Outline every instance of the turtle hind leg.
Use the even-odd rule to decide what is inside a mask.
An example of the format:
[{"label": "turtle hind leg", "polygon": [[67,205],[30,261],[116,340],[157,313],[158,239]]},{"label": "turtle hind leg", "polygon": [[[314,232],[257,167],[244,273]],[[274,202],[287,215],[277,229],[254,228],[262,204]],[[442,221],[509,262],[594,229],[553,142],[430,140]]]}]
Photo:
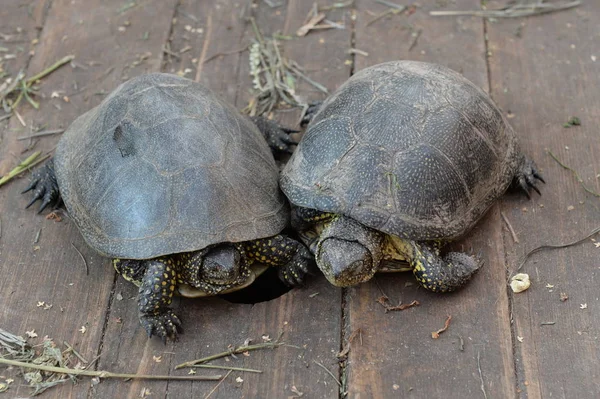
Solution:
[{"label": "turtle hind leg", "polygon": [[251,241],[247,243],[246,248],[249,257],[258,262],[278,268],[278,276],[285,284],[292,287],[302,285],[304,279],[311,265],[314,261],[310,251],[301,243],[285,235],[278,235],[272,237]]},{"label": "turtle hind leg", "polygon": [[437,250],[426,245],[413,243],[413,255],[409,262],[413,268],[413,273],[420,285],[429,290],[436,292],[448,292],[453,291],[465,285],[471,278],[483,265],[480,261],[473,257],[463,253],[451,252],[440,258]]},{"label": "turtle hind leg", "polygon": [[299,132],[296,130],[283,127],[277,122],[260,116],[250,117],[250,118],[265,138],[274,155],[281,153],[287,153],[291,154],[293,150],[292,146],[298,143],[288,135]]},{"label": "turtle hind leg", "polygon": [[149,337],[156,335],[164,342],[169,338],[176,339],[179,332],[182,332],[182,324],[180,320],[170,307],[177,283],[176,271],[171,262],[166,257],[150,260],[139,260],[115,261],[114,265],[118,272],[122,274],[124,278],[139,285],[138,300],[139,319]]},{"label": "turtle hind leg", "polygon": [[302,117],[300,122],[300,126],[304,126],[308,125],[319,110],[323,102],[321,101],[316,101],[308,104],[308,107],[306,111]]},{"label": "turtle hind leg", "polygon": [[531,199],[530,193],[530,189],[535,190],[540,196],[541,194],[540,190],[535,186],[538,180],[545,184],[545,181],[542,176],[538,170],[536,165],[534,161],[523,155],[523,159],[518,168],[514,178],[513,184],[519,187],[526,194],[529,199]]},{"label": "turtle hind leg", "polygon": [[38,211],[40,214],[50,203],[54,206],[59,204],[60,196],[59,189],[55,173],[53,159],[51,159],[33,173],[32,173],[29,185],[22,192],[22,194],[33,190],[33,197],[26,207],[27,209],[38,200],[42,201],[41,205]]}]

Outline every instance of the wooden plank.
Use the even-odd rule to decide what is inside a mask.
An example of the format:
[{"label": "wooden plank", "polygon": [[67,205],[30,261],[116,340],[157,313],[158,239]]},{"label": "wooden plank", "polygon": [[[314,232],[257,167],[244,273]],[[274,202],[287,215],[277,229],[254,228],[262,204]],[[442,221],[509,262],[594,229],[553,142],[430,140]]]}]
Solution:
[{"label": "wooden plank", "polygon": [[[420,398],[441,397],[474,397],[505,398],[514,395],[514,377],[508,301],[505,282],[504,253],[499,208],[495,205],[469,235],[453,246],[458,249],[481,251],[485,266],[463,290],[449,294],[434,294],[418,288],[412,273],[378,274],[375,280],[347,290],[345,296],[346,340],[354,331],[361,330],[362,343],[357,339],[353,341],[345,370],[347,376],[349,397],[357,398],[410,397]],[[440,8],[436,2],[423,4],[412,14],[395,15],[369,23],[387,7],[367,1],[357,1],[356,49],[368,52],[368,56],[356,55],[356,70],[388,60],[411,59],[440,63],[461,72],[480,87],[487,89],[487,77],[483,26],[481,19],[466,17],[435,18],[428,15],[429,10]],[[391,303],[419,301],[421,305],[401,312],[386,313],[377,301],[384,293],[389,296]],[[462,0],[448,4],[447,9],[479,9],[479,1]],[[452,316],[450,328],[437,339],[432,339],[431,333],[443,327],[448,315]]]},{"label": "wooden plank", "polygon": [[[576,9],[520,20],[505,20],[487,24],[493,97],[511,118],[511,123],[519,134],[524,149],[535,158],[549,184],[542,187],[543,197],[534,196],[533,202],[525,203],[515,196],[507,197],[502,207],[520,240],[517,244],[505,233],[509,267],[512,273],[523,255],[531,248],[548,243],[570,242],[599,226],[598,198],[587,193],[569,171],[565,170],[546,153],[549,149],[563,162],[577,171],[587,186],[598,192],[600,187],[597,177],[600,171],[600,145],[597,126],[600,119],[600,97],[597,88],[600,83],[600,28],[597,23],[600,13],[600,2],[585,2]],[[511,294],[514,322],[514,335],[522,338],[522,342],[515,341],[518,388],[521,397],[598,397],[600,393],[597,335],[600,324],[598,316],[598,250],[590,239],[579,246],[536,254],[523,269],[532,278],[532,287],[523,294]],[[572,116],[579,116],[583,125],[567,129],[562,126]],[[569,295],[568,301],[560,302],[560,292]],[[541,324],[546,322],[555,322],[554,326]],[[587,309],[580,308],[587,303]]]},{"label": "wooden plank", "polygon": [[[97,355],[104,329],[105,315],[113,286],[114,274],[108,260],[100,257],[84,243],[73,223],[64,214],[61,224],[47,219],[31,210],[24,210],[29,198],[19,194],[26,184],[26,179],[19,179],[0,189],[0,212],[3,224],[2,229],[0,274],[4,277],[0,283],[0,297],[3,304],[0,314],[0,324],[4,328],[20,335],[33,328],[40,338],[31,341],[38,344],[44,335],[54,338],[59,345],[66,340],[90,361]],[[15,117],[11,121],[0,150],[0,173],[5,173],[16,163],[15,157],[23,158],[29,154],[20,154],[31,143],[15,140],[19,136],[29,134],[31,126],[44,126],[48,129],[64,128],[77,116],[99,103],[103,97],[98,92],[109,92],[119,84],[125,77],[160,69],[161,49],[167,37],[175,4],[174,0],[140,5],[121,14],[118,10],[124,5],[121,0],[99,1],[54,0],[49,10],[33,57],[27,69],[28,76],[32,76],[68,54],[75,55],[75,68],[67,65],[42,80],[39,86],[44,98],[40,98],[40,110],[35,110],[25,103],[18,109],[27,125],[24,129]],[[68,383],[51,390],[47,397],[81,397],[86,395],[89,386],[87,382],[73,386]],[[34,149],[46,152],[54,147],[59,137],[51,136],[39,140]],[[15,384],[13,393],[18,396],[28,395],[29,389]],[[87,276],[82,260],[71,244],[77,247],[87,260],[89,271]],[[53,305],[48,311],[38,306],[38,300]],[[41,231],[38,243],[33,243],[38,231]],[[36,7],[45,7],[44,2],[37,2]],[[87,327],[84,334],[78,330],[83,326]],[[53,91],[60,94],[57,99],[52,96]],[[9,17],[2,15],[2,22],[7,21]],[[149,39],[142,40],[147,30]],[[68,103],[63,97],[68,96]]]},{"label": "wooden plank", "polygon": [[[252,374],[235,371],[212,393],[218,383],[148,382],[131,382],[127,384],[105,381],[96,388],[95,397],[135,397],[145,388],[151,392],[176,397],[203,397],[212,392],[211,398],[252,397],[295,397],[294,389],[308,397],[338,397],[338,387],[332,378],[313,361],[319,362],[338,375],[335,353],[339,350],[341,318],[341,293],[321,278],[312,278],[305,288],[294,290],[274,300],[253,305],[229,303],[220,298],[196,300],[178,299],[172,305],[182,317],[185,331],[177,342],[164,345],[156,339],[148,340],[138,322],[135,302],[136,288],[118,278],[115,292],[123,294],[122,301],[115,295],[111,303],[100,368],[151,373],[185,375],[189,370],[173,371],[173,365],[226,350],[229,345],[239,346],[250,337],[254,343],[262,342],[264,335],[274,339],[283,331],[283,341],[296,347],[281,346],[275,350],[258,351],[215,362],[216,364],[264,370],[263,374]],[[248,75],[248,52],[224,54],[203,64],[199,74],[198,67],[199,61],[220,53],[230,53],[245,47],[253,36],[249,26],[238,19],[242,6],[236,7],[236,2],[223,0],[214,3],[184,1],[179,6],[169,45],[170,51],[176,54],[163,68],[170,72],[183,72],[207,85],[242,109],[248,101],[251,79]],[[327,82],[329,86],[339,85],[348,75],[348,71],[341,69],[322,70],[324,50],[312,54],[308,45],[325,38],[332,46],[329,51],[339,58],[344,58],[343,51],[349,46],[351,30],[326,32],[284,43],[284,53],[304,65],[315,80]],[[285,35],[292,35],[302,22],[312,4],[292,0],[272,9],[261,1],[248,9],[265,35],[280,31]],[[198,374],[227,374],[226,370],[196,369]],[[309,96],[314,94],[302,86],[298,95]],[[283,113],[275,116],[282,120],[298,120]],[[342,11],[331,18],[341,18]]]}]

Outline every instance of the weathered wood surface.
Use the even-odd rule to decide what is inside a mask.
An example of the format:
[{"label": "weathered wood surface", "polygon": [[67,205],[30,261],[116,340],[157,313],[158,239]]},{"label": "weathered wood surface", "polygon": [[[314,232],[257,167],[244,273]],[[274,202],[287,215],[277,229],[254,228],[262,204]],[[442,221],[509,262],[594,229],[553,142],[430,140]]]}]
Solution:
[{"label": "weathered wood surface", "polygon": [[[348,391],[351,397],[361,398],[406,397],[424,398],[437,397],[483,397],[482,384],[489,398],[508,398],[514,393],[514,378],[507,293],[506,292],[501,223],[498,207],[493,207],[489,214],[481,221],[469,236],[455,246],[480,252],[485,266],[464,289],[452,294],[433,294],[420,289],[411,273],[377,275],[377,280],[347,290],[345,314],[347,322],[346,337],[359,328],[362,332],[362,345],[357,341],[353,341],[347,368]],[[397,15],[371,23],[373,19],[368,10],[378,13],[385,11],[387,7],[362,1],[357,9],[356,47],[369,53],[368,57],[356,55],[356,71],[380,62],[398,59],[412,59],[439,63],[460,71],[476,84],[487,90],[488,84],[482,19],[469,17],[432,19],[428,14],[429,10],[437,8],[434,4],[422,6],[411,15]],[[385,293],[393,305],[418,300],[421,305],[401,312],[385,313],[384,308],[376,301]],[[473,9],[478,7],[479,1],[465,0],[453,2],[447,9]],[[452,316],[450,328],[437,339],[432,339],[431,333],[443,327],[447,316]],[[380,38],[394,36],[396,40],[390,41]],[[525,196],[519,199],[527,203]]]},{"label": "weathered wood surface", "polygon": [[[545,153],[547,148],[579,172],[587,186],[599,192],[599,108],[600,31],[596,22],[600,17],[600,5],[588,1],[578,9],[532,18],[488,22],[476,17],[430,17],[430,9],[478,9],[480,1],[433,2],[369,23],[388,7],[370,0],[356,0],[353,6],[326,12],[327,18],[344,25],[346,29],[311,32],[305,37],[281,41],[285,54],[305,67],[307,75],[334,91],[352,72],[389,59],[412,59],[437,62],[459,71],[493,96],[517,131],[524,150],[537,162],[548,182],[530,202],[520,192],[509,193],[456,247],[481,251],[486,266],[465,289],[449,295],[430,294],[418,288],[411,274],[381,275],[367,284],[342,291],[331,286],[321,277],[311,278],[306,286],[274,300],[253,305],[229,303],[222,299],[176,300],[174,306],[185,322],[185,332],[178,342],[166,344],[147,339],[137,319],[135,287],[114,276],[110,263],[88,248],[66,215],[59,224],[22,208],[29,201],[19,193],[27,182],[21,178],[0,189],[0,276],[0,327],[22,335],[27,330],[68,342],[89,359],[101,355],[95,368],[124,372],[186,375],[187,370],[173,371],[174,364],[219,352],[252,338],[256,343],[284,332],[283,341],[301,348],[287,347],[250,353],[214,363],[262,370],[262,374],[234,372],[213,391],[217,383],[105,380],[91,389],[89,380],[50,389],[44,397],[140,397],[142,390],[150,397],[272,398],[289,397],[339,397],[337,382],[314,362],[319,362],[343,382],[343,390],[350,398],[391,397],[599,397],[597,250],[590,240],[576,247],[536,255],[523,269],[532,276],[533,286],[525,293],[513,294],[505,283],[524,253],[537,245],[570,241],[600,225],[599,199],[586,193],[574,177]],[[35,127],[61,128],[94,105],[126,78],[153,71],[175,72],[203,82],[241,109],[249,102],[251,85],[246,48],[254,35],[245,18],[253,16],[263,33],[294,36],[312,6],[312,2],[289,0],[274,8],[275,1],[214,1],[173,0],[152,2],[41,0],[11,1],[0,7],[0,45],[18,56],[2,63],[11,76],[23,68],[31,76],[67,54],[75,54],[75,61],[42,80],[40,111],[24,103],[19,109],[27,128],[14,117],[0,124],[0,176],[32,152],[20,153],[33,143],[15,140]],[[393,304],[419,299],[421,306],[387,314],[377,301],[385,293]],[[324,96],[303,82],[296,93],[312,101]],[[51,151],[59,136],[40,138],[33,150]],[[359,328],[346,361],[338,364],[337,353]],[[290,126],[296,123],[298,112],[283,112],[272,115]],[[448,314],[452,316],[450,328],[434,341],[430,333],[442,327]],[[572,116],[580,116],[583,126],[566,129],[561,126]],[[520,240],[515,244],[499,212],[504,212]],[[13,385],[10,395],[24,397],[30,391]],[[72,244],[81,250],[89,265],[89,276]],[[198,369],[198,374],[223,374],[227,371]],[[39,300],[54,305],[47,310],[37,306]],[[560,292],[570,295],[566,302],[560,302]],[[39,243],[32,242],[41,228]]]},{"label": "weathered wood surface", "polygon": [[[508,233],[504,233],[508,268],[514,272],[523,255],[532,248],[548,243],[565,243],[582,237],[600,225],[600,199],[586,192],[570,172],[562,168],[546,151],[551,151],[564,163],[578,172],[587,187],[600,193],[600,132],[597,127],[600,116],[600,28],[597,22],[600,17],[600,2],[587,2],[575,10],[522,20],[499,21],[487,24],[490,56],[489,61],[492,80],[492,95],[510,117],[511,122],[521,138],[522,148],[537,161],[547,181],[541,197],[536,196],[528,203],[515,196],[508,196],[501,206],[521,242],[516,245]],[[514,335],[523,341],[514,340],[518,380],[517,387],[521,397],[538,398],[544,397],[589,398],[600,396],[600,356],[598,349],[600,324],[599,279],[599,250],[591,239],[578,246],[535,254],[522,270],[532,277],[532,288],[523,294],[511,294]],[[572,116],[579,116],[582,126],[570,128],[562,127]],[[570,298],[563,302],[559,299],[562,292]],[[555,325],[541,325],[550,322]]]}]

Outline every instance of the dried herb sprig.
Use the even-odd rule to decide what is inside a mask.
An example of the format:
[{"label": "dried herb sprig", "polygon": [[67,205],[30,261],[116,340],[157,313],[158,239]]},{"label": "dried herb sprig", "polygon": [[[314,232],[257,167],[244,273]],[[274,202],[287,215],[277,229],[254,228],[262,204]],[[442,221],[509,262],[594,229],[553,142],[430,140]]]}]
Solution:
[{"label": "dried herb sprig", "polygon": [[549,13],[568,9],[579,6],[582,2],[578,0],[565,3],[548,3],[540,0],[533,3],[517,3],[498,10],[477,10],[455,11],[431,11],[429,14],[433,16],[475,16],[487,18],[507,18],[524,17]]}]

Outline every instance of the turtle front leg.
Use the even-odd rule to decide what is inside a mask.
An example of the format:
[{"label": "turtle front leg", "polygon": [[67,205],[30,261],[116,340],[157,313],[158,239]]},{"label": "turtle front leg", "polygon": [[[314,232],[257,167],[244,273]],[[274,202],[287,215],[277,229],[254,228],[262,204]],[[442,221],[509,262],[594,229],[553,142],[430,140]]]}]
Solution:
[{"label": "turtle front leg", "polygon": [[280,153],[287,153],[291,154],[293,151],[292,146],[298,143],[288,135],[299,132],[296,130],[283,127],[277,122],[261,116],[251,117],[250,118],[265,138],[274,155],[275,154]]},{"label": "turtle front leg", "polygon": [[43,200],[37,213],[41,213],[49,204],[57,205],[60,199],[59,189],[55,173],[53,159],[51,159],[31,174],[30,183],[22,193],[22,194],[27,192],[33,190],[33,197],[26,207],[27,209],[38,200]]},{"label": "turtle front leg", "polygon": [[448,292],[456,290],[466,284],[471,278],[482,266],[480,262],[474,258],[464,253],[451,252],[442,257],[439,255],[439,251],[434,247],[421,243],[414,242],[412,245],[412,255],[409,260],[410,264],[413,269],[413,273],[418,282],[426,289],[435,292]]},{"label": "turtle front leg", "polygon": [[284,283],[290,286],[297,286],[302,284],[303,280],[309,269],[309,264],[314,261],[310,252],[303,244],[285,235],[279,235],[271,237],[248,242],[246,249],[248,256],[255,261],[268,265],[278,267],[278,276]]},{"label": "turtle front leg", "polygon": [[127,280],[139,285],[138,297],[139,319],[149,337],[156,335],[166,342],[168,336],[176,340],[178,332],[182,332],[182,324],[180,320],[169,307],[176,288],[177,280],[176,271],[168,257],[149,260],[123,260],[117,259],[113,261],[116,270]]},{"label": "turtle front leg", "polygon": [[529,191],[531,188],[540,195],[542,194],[536,186],[537,180],[542,181],[540,182],[545,183],[545,181],[537,169],[535,162],[527,157],[528,156],[523,155],[521,161],[514,178],[514,184],[521,188],[525,193],[530,200],[531,198]]}]

